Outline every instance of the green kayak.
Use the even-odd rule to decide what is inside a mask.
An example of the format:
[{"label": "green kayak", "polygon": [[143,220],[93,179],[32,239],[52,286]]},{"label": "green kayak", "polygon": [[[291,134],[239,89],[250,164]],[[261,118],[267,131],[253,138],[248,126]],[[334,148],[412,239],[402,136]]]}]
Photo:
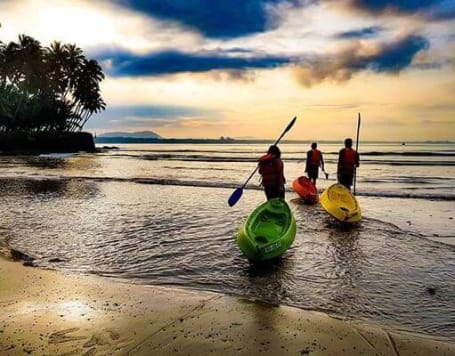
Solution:
[{"label": "green kayak", "polygon": [[296,232],[296,221],[286,201],[280,198],[274,198],[258,206],[250,215],[240,230],[237,236],[237,244],[247,258],[253,261],[261,261],[271,259],[280,256],[290,247],[294,240]]}]

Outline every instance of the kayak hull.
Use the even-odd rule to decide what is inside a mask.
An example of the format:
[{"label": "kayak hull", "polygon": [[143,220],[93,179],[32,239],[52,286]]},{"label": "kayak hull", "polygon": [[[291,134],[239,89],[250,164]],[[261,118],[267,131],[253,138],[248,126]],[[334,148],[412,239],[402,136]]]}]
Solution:
[{"label": "kayak hull", "polygon": [[316,204],[319,200],[317,189],[310,179],[304,176],[300,176],[292,182],[293,189],[306,204]]},{"label": "kayak hull", "polygon": [[238,233],[237,238],[237,244],[245,256],[252,261],[262,261],[275,258],[283,254],[292,244],[295,238],[296,232],[296,221],[286,201],[280,198],[274,198],[258,206],[249,216]]},{"label": "kayak hull", "polygon": [[339,221],[351,223],[360,221],[362,217],[360,207],[356,199],[349,189],[340,184],[333,184],[322,193],[320,197],[320,203],[324,210]]}]

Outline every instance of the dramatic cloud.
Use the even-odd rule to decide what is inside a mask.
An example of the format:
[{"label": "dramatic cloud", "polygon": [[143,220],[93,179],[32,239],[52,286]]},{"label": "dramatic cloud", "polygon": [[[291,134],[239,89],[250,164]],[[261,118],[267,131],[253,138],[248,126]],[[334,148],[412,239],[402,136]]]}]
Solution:
[{"label": "dramatic cloud", "polygon": [[105,65],[106,69],[111,76],[149,76],[171,74],[186,72],[205,72],[213,70],[239,70],[271,68],[287,64],[291,62],[289,58],[277,56],[240,57],[232,56],[228,53],[224,53],[220,52],[212,53],[193,54],[176,51],[166,51],[140,55],[136,55],[126,52],[107,52],[96,55]]},{"label": "dramatic cloud", "polygon": [[452,0],[410,0],[406,1],[388,0],[348,0],[348,3],[351,7],[372,13],[377,13],[379,12],[384,13],[389,12],[415,14],[419,14],[433,20],[442,20],[455,18],[455,2]]},{"label": "dramatic cloud", "polygon": [[[398,73],[411,65],[413,61],[422,50],[428,49],[430,43],[424,37],[416,35],[409,35],[395,41],[381,43],[357,41],[332,55],[304,55],[291,57],[283,56],[259,55],[246,51],[224,51],[196,53],[186,53],[175,51],[156,52],[143,55],[137,55],[127,52],[107,51],[96,56],[101,60],[109,74],[114,77],[129,77],[156,76],[181,73],[232,72],[232,79],[250,80],[251,76],[245,75],[250,71],[256,69],[265,69],[295,65],[298,81],[308,87],[327,79],[338,82],[349,80],[353,74],[359,71],[367,70],[378,73]],[[429,69],[433,68],[430,62],[424,62]],[[419,65],[418,59],[414,65]],[[420,70],[426,67],[420,65]]]},{"label": "dramatic cloud", "polygon": [[414,57],[419,51],[427,49],[429,45],[428,41],[423,37],[414,35],[410,35],[395,42],[369,47],[359,43],[330,57],[314,59],[307,64],[303,65],[296,69],[296,75],[299,82],[308,88],[327,79],[338,82],[348,80],[358,71],[367,70],[375,72],[398,73],[410,65]]},{"label": "dramatic cloud", "polygon": [[307,0],[243,0],[239,1],[225,0],[169,0],[151,1],[117,0],[118,3],[124,6],[141,12],[158,19],[175,21],[189,27],[194,29],[208,37],[213,38],[232,38],[262,32],[268,29],[274,28],[278,25],[279,16],[277,12],[272,11],[273,7],[283,4],[289,6],[295,6],[300,4],[314,2]]},{"label": "dramatic cloud", "polygon": [[367,27],[359,29],[343,32],[340,33],[336,35],[336,38],[343,39],[353,39],[370,38],[375,36],[384,30],[384,28],[380,26],[369,26],[371,27]]},{"label": "dramatic cloud", "polygon": [[[350,134],[344,122],[360,111],[369,119],[364,135],[370,139],[390,139],[390,127],[396,123],[429,118],[435,122],[433,126],[394,127],[393,134],[397,139],[448,138],[453,139],[454,133],[436,122],[453,122],[454,114],[452,103],[455,91],[454,73],[455,65],[455,0],[449,0],[148,0],[0,0],[0,42],[17,41],[18,34],[24,33],[32,36],[48,47],[54,40],[78,44],[88,58],[99,59],[107,78],[101,84],[102,96],[108,104],[107,110],[88,121],[87,129],[94,128],[99,133],[106,129],[126,131],[155,129],[165,137],[199,137],[240,136],[273,137],[280,129],[282,117],[304,116],[309,125],[297,126],[288,134],[293,138],[318,138],[331,139]],[[333,130],[335,114],[340,125]],[[423,104],[432,105],[428,109],[420,108]]]}]

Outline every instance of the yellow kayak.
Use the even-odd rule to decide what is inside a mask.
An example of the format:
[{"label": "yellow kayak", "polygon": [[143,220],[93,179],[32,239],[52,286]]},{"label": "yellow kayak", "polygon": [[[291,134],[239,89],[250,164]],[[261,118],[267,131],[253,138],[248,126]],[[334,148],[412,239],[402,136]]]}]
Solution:
[{"label": "yellow kayak", "polygon": [[361,209],[356,199],[349,189],[340,184],[333,184],[324,191],[320,196],[320,202],[324,210],[334,217],[338,220],[344,222],[357,222],[361,220]]}]

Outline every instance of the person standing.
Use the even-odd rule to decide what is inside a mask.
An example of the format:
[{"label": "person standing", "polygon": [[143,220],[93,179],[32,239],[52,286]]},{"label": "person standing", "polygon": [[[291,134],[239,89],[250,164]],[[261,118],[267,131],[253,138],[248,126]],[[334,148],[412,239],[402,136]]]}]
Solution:
[{"label": "person standing", "polygon": [[349,189],[353,183],[353,178],[357,167],[359,167],[359,155],[352,147],[352,138],[347,138],[344,142],[345,148],[341,149],[339,152],[337,171],[338,182],[343,185]]},{"label": "person standing", "polygon": [[269,147],[267,154],[259,158],[258,162],[259,168],[259,172],[262,177],[262,183],[261,183],[264,188],[265,194],[268,200],[279,197],[284,199],[285,194],[285,190],[284,186],[285,182],[284,171],[283,163],[281,159],[281,152],[277,145],[273,145]]},{"label": "person standing", "polygon": [[315,186],[318,175],[320,166],[324,172],[324,163],[323,156],[320,150],[317,149],[317,143],[313,142],[311,145],[311,150],[307,151],[307,155],[305,171],[307,174],[308,178],[312,181]]}]

